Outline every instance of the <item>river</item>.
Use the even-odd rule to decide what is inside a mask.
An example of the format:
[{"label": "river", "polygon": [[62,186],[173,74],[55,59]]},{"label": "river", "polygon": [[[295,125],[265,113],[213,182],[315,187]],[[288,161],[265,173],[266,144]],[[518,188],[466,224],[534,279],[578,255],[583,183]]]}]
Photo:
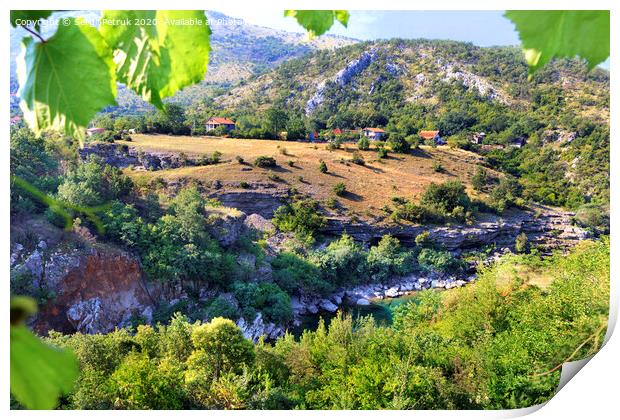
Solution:
[{"label": "river", "polygon": [[[339,310],[352,315],[354,319],[371,315],[375,320],[378,325],[390,325],[392,322],[394,309],[400,305],[409,302],[415,301],[417,297],[415,293],[395,298],[387,298],[379,300],[373,300],[370,305],[343,305]],[[314,315],[305,315],[301,317],[301,324],[288,329],[295,337],[300,337],[304,330],[309,330],[314,331],[318,326],[319,321],[322,317],[327,326],[336,313],[320,312]]]}]

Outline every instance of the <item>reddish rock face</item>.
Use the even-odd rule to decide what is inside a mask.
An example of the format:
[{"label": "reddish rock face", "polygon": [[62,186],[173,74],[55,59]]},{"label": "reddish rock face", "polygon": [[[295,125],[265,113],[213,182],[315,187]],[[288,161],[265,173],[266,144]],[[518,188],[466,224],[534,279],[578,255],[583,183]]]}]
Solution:
[{"label": "reddish rock face", "polygon": [[56,297],[43,306],[34,326],[39,333],[44,334],[53,329],[64,333],[79,332],[90,333],[107,332],[127,323],[132,315],[148,316],[153,303],[145,284],[143,273],[138,261],[122,253],[93,251],[79,257],[54,280],[54,289]]}]

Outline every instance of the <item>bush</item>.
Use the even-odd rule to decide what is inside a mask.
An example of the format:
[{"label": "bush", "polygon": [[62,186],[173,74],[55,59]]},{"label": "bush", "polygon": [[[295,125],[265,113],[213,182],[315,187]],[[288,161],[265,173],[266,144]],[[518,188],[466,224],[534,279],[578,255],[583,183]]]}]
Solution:
[{"label": "bush", "polygon": [[236,161],[240,164],[244,164],[245,163],[244,158],[238,155],[235,157]]},{"label": "bush", "polygon": [[464,185],[458,181],[447,181],[441,184],[431,183],[424,192],[421,198],[421,204],[435,209],[444,215],[450,215],[456,207],[461,207],[465,210],[470,210],[471,206],[471,201],[465,190]]},{"label": "bush", "polygon": [[254,165],[261,168],[276,167],[277,165],[276,160],[272,157],[268,156],[260,156],[255,159]]},{"label": "bush", "polygon": [[391,150],[395,153],[408,153],[411,148],[410,144],[408,143],[402,135],[396,134],[391,134],[387,143]]},{"label": "bush", "polygon": [[367,264],[366,260],[367,256],[361,245],[357,244],[351,236],[344,234],[341,238],[332,242],[323,250],[314,252],[311,256],[311,260],[316,264],[324,278],[332,285],[341,286],[363,283],[367,278]]},{"label": "bush", "polygon": [[236,283],[233,287],[233,291],[242,309],[243,315],[246,320],[251,323],[254,319],[257,311],[260,311],[267,322],[272,322],[278,324],[284,324],[291,320],[292,316],[292,310],[289,297],[278,285],[271,283]]},{"label": "bush", "polygon": [[608,234],[610,226],[609,207],[607,206],[590,203],[579,207],[575,213],[575,220],[578,225],[593,230],[598,233],[603,233]]},{"label": "bush", "polygon": [[359,139],[357,143],[357,146],[359,150],[363,150],[365,151],[370,149],[370,142],[368,138],[364,136]]},{"label": "bush", "polygon": [[338,182],[340,183],[335,184],[333,188],[333,192],[338,196],[344,196],[346,193],[346,185],[342,182]]},{"label": "bush", "polygon": [[413,254],[409,251],[402,249],[399,240],[389,235],[384,235],[377,246],[371,248],[368,254],[367,259],[368,266],[371,277],[374,281],[381,282],[385,281],[394,276],[407,274],[415,269],[414,259]]},{"label": "bush", "polygon": [[441,163],[436,161],[433,161],[432,166],[433,171],[439,173],[443,172],[444,169]]},{"label": "bush", "polygon": [[462,268],[462,263],[459,259],[454,257],[450,252],[446,251],[429,248],[423,248],[418,255],[417,260],[420,267],[426,271],[435,271],[443,273],[450,273],[458,271]]},{"label": "bush", "polygon": [[415,241],[416,245],[420,247],[426,248],[431,247],[434,245],[431,239],[430,240],[430,235],[429,231],[424,231],[416,236]]},{"label": "bush", "polygon": [[326,163],[322,160],[321,159],[319,166],[319,171],[322,173],[327,173],[328,171],[328,169]]},{"label": "bush", "polygon": [[319,213],[319,207],[316,201],[309,199],[296,201],[279,207],[273,215],[272,222],[276,228],[283,232],[294,232],[301,237],[308,237],[313,238],[317,231],[326,224],[326,218]]},{"label": "bush", "polygon": [[272,262],[274,280],[278,286],[290,294],[295,294],[302,293],[320,296],[331,292],[333,289],[332,285],[323,280],[321,273],[315,264],[294,253],[284,252],[277,255]]},{"label": "bush", "polygon": [[472,178],[472,184],[473,188],[477,191],[482,191],[487,184],[488,180],[488,174],[485,168],[481,167],[482,166],[477,166],[474,174]]},{"label": "bush", "polygon": [[410,135],[405,138],[408,144],[409,142],[410,149],[418,149],[420,145],[420,140],[419,136],[415,135]]},{"label": "bush", "polygon": [[205,309],[205,319],[209,321],[217,317],[221,317],[233,320],[237,319],[239,315],[237,308],[234,306],[227,300],[220,296],[217,296]]},{"label": "bush", "polygon": [[365,160],[364,160],[362,155],[359,152],[355,151],[352,155],[351,162],[358,165],[365,165]]},{"label": "bush", "polygon": [[515,249],[517,253],[526,253],[529,249],[529,240],[527,236],[524,232],[523,232],[516,237],[515,244]]},{"label": "bush", "polygon": [[388,153],[387,149],[386,149],[382,147],[378,147],[377,154],[378,154],[378,158],[383,159],[381,158],[386,158],[388,157]]}]

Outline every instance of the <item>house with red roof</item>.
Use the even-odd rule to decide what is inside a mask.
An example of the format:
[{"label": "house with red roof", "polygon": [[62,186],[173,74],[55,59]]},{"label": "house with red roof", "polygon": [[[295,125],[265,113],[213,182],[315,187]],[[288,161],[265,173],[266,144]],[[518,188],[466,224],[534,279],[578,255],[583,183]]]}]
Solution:
[{"label": "house with red roof", "polygon": [[445,142],[441,137],[438,130],[422,130],[417,134],[425,141],[429,141],[431,140],[435,142],[435,144],[442,145],[440,144],[445,144]]},{"label": "house with red roof", "polygon": [[105,132],[105,129],[103,128],[97,127],[87,128],[86,132],[89,137],[94,135],[97,134]]},{"label": "house with red roof", "polygon": [[231,120],[227,118],[221,117],[211,117],[206,123],[206,130],[211,131],[216,129],[222,126],[226,127],[226,131],[230,131],[235,129],[235,123]]},{"label": "house with red roof", "polygon": [[363,135],[373,140],[381,140],[385,134],[385,130],[378,128],[364,128],[362,131]]}]

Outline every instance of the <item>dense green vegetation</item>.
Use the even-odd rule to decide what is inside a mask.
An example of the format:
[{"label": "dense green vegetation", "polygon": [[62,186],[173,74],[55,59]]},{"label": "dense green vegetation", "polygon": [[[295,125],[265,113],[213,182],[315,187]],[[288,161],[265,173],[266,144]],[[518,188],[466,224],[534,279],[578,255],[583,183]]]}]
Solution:
[{"label": "dense green vegetation", "polygon": [[[355,329],[350,319],[337,320],[327,331],[323,326],[296,343],[288,336],[273,348],[259,344],[260,350],[244,339],[235,325],[216,314],[232,315],[236,309],[220,296],[210,301],[206,313],[211,322],[190,324],[177,315],[168,327],[144,327],[132,338],[122,339],[112,353],[87,350],[86,358],[92,361],[103,354],[105,359],[83,377],[79,389],[62,405],[92,408],[168,408],[201,407],[316,408],[424,407],[495,407],[509,397],[509,406],[528,405],[547,397],[544,383],[528,389],[514,364],[507,363],[511,373],[517,372],[518,381],[505,383],[490,375],[464,389],[449,386],[470,359],[459,353],[455,369],[441,370],[446,366],[431,366],[426,347],[419,365],[410,373],[414,347],[410,346],[406,366],[384,379],[367,358],[377,358],[375,334],[388,331],[380,356],[398,355],[389,365],[405,361],[398,322],[393,331],[375,328],[369,319]],[[104,18],[139,18],[161,22],[149,29],[104,23],[97,29],[80,19],[69,18],[46,40],[39,24],[33,25],[23,43],[24,53],[19,71],[21,106],[25,119],[37,134],[50,127],[82,139],[85,127],[96,113],[116,101],[116,82],[124,83],[160,109],[147,125],[147,118],[127,122],[141,131],[200,134],[200,116],[170,104],[164,106],[162,99],[202,79],[207,66],[211,31],[202,11],[103,11]],[[206,203],[196,188],[188,187],[162,206],[150,197],[137,197],[132,184],[119,170],[94,159],[79,163],[66,154],[61,171],[52,161],[67,150],[64,138],[51,148],[25,134],[12,145],[12,181],[11,210],[13,214],[42,211],[41,202],[49,208],[48,217],[57,224],[82,223],[78,216],[84,215],[96,229],[140,255],[152,279],[170,281],[170,285],[221,287],[243,297],[240,310],[251,311],[261,306],[267,319],[284,323],[291,307],[286,294],[275,285],[228,284],[233,272],[232,255],[220,248],[207,232]],[[308,130],[352,125],[340,111],[362,110],[355,121],[389,126],[406,98],[405,86],[400,80],[374,79],[368,93],[376,107],[366,106],[356,94],[328,84],[328,93],[345,93],[337,102],[325,102],[331,119],[306,118],[300,106],[284,107],[286,92],[279,92],[264,117],[240,107],[248,121],[231,135],[259,138],[299,139]],[[512,12],[507,15],[516,23],[525,46],[539,52],[528,56],[531,73],[555,56],[581,55],[591,68],[609,55],[609,18],[606,12]],[[496,164],[519,179],[503,186],[509,193],[505,206],[518,196],[574,208],[584,204],[577,219],[583,224],[605,222],[604,213],[595,207],[608,203],[608,183],[600,172],[589,173],[591,182],[584,182],[578,169],[561,178],[561,168],[536,160],[517,167],[511,156],[497,155]],[[33,312],[11,302],[11,390],[16,397],[30,408],[49,408],[73,376],[70,352],[53,355],[23,325],[23,319],[13,319],[14,311]],[[540,304],[551,323],[558,317],[569,322],[580,333],[592,328],[591,320],[600,318],[605,287],[587,296],[589,306],[566,304],[563,286],[572,280],[562,278],[561,286],[537,297],[528,295],[516,323],[502,311],[490,310],[494,329],[489,348],[504,348],[494,340],[505,331],[512,346],[515,337],[529,339],[535,330],[527,305]],[[416,256],[421,266],[450,263],[450,255],[430,247],[403,252],[395,239],[386,237],[367,253],[366,264],[377,277],[403,273],[402,266]],[[402,312],[400,320],[408,332],[425,330],[415,312],[428,306],[442,309],[430,320],[450,332],[447,339],[459,341],[457,349],[479,346],[469,341],[471,331],[456,329],[449,316],[473,301],[466,296],[455,306],[423,295],[418,306]],[[512,90],[513,98],[529,100],[539,115],[555,116],[561,108],[565,120],[525,132],[529,140],[548,136],[541,128],[566,129],[577,114],[554,85],[528,96]],[[453,147],[466,147],[466,132],[480,122],[463,99],[455,108],[423,110],[439,111],[437,125]],[[444,218],[466,219],[470,201],[456,186],[432,186],[420,204]],[[559,19],[572,28],[578,38],[585,27],[597,41],[590,47],[569,48],[537,34],[536,25],[547,25]],[[346,25],[347,11],[286,11],[312,34],[322,34],[337,20]],[[389,130],[388,145],[394,153],[406,153],[418,143],[412,137],[421,128],[411,125]],[[299,210],[292,205],[281,212],[279,224],[311,241],[315,224],[298,223]],[[574,337],[564,333],[565,323],[549,336],[538,337],[531,352],[535,357],[541,343],[574,347]],[[362,265],[359,252],[345,237],[328,252],[344,251],[344,257],[330,260]],[[570,164],[573,170],[585,161],[587,169],[597,160],[608,161],[608,148],[596,158],[580,149]],[[21,25],[16,18],[35,20],[51,16],[52,11],[11,11],[11,25]],[[477,309],[494,306],[493,287],[481,282],[482,296],[473,297]],[[129,129],[115,127],[99,136],[101,141],[130,140]],[[180,31],[163,24],[168,18],[198,18],[198,22]],[[568,356],[569,360],[588,344],[596,350],[604,323]],[[525,142],[512,128],[494,131],[500,142]],[[569,162],[552,147],[534,154],[565,164]],[[13,155],[29,158],[32,151],[41,167],[13,160]],[[52,335],[49,341],[71,348],[73,339]],[[596,92],[593,99],[577,100],[579,106],[600,106]],[[502,297],[529,289],[518,279],[518,289],[501,292]],[[262,369],[260,351],[276,362]],[[606,116],[585,120],[586,131]],[[381,67],[393,76],[402,70],[388,65]],[[108,208],[103,224],[94,214]],[[568,272],[578,278],[584,263]],[[558,366],[529,378],[549,375],[557,370]],[[145,63],[137,70],[129,64],[137,59]],[[528,244],[521,239],[516,247],[524,252]],[[609,132],[595,134],[608,143]],[[380,147],[379,158],[387,158],[387,150]],[[195,47],[190,50],[180,47],[191,41]],[[377,52],[380,59],[390,58],[385,51]],[[207,276],[196,269],[215,269]],[[384,392],[376,394],[378,377]],[[439,94],[440,104],[446,104],[447,96]],[[297,255],[299,260],[313,261],[306,255]],[[591,146],[593,127],[585,144]],[[363,368],[350,372],[351,363]],[[588,261],[601,263],[595,254]],[[113,333],[129,336],[128,330]]]},{"label": "dense green vegetation", "polygon": [[[184,316],[176,315],[169,325],[140,326],[135,330],[121,330],[105,335],[51,335],[48,342],[74,350],[80,362],[81,373],[74,390],[61,404],[60,408],[143,408],[172,409],[185,408],[278,409],[297,408],[320,409],[367,409],[388,408],[429,409],[518,408],[544,402],[555,394],[562,362],[586,357],[599,349],[607,322],[609,291],[609,241],[581,243],[568,257],[558,255],[548,260],[533,256],[512,256],[481,272],[476,284],[467,288],[444,292],[428,291],[421,293],[415,303],[400,306],[392,327],[377,327],[371,318],[354,321],[348,316],[339,317],[298,339],[288,335],[271,344],[260,342],[255,345],[244,339],[237,327],[227,319],[215,318],[209,323],[190,323]],[[345,239],[331,251],[354,245]],[[336,263],[335,273],[347,266]]]}]

